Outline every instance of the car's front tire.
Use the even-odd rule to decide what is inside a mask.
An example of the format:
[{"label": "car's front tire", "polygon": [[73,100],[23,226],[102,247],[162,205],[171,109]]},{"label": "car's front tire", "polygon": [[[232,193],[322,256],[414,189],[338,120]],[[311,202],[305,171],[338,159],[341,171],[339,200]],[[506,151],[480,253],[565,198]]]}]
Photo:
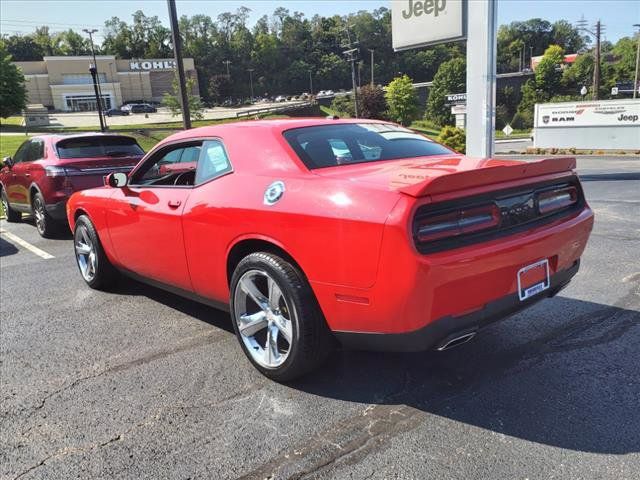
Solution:
[{"label": "car's front tire", "polygon": [[301,376],[316,368],[325,360],[332,350],[335,342],[329,330],[312,290],[302,272],[293,264],[274,254],[266,252],[256,252],[243,258],[234,271],[231,282],[231,313],[235,332],[241,346],[248,359],[262,374],[276,381],[288,381]]},{"label": "car's front tire", "polygon": [[55,237],[59,232],[60,234],[62,224],[50,216],[46,209],[45,200],[41,193],[37,192],[34,196],[32,202],[32,212],[37,230],[40,235],[45,238],[50,238]]},{"label": "car's front tire", "polygon": [[1,195],[1,199],[3,208],[7,221],[13,223],[20,222],[22,217],[21,213],[14,210],[10,207],[6,193],[3,188]]},{"label": "car's front tire", "polygon": [[86,283],[92,288],[102,290],[108,289],[116,283],[118,277],[118,273],[107,257],[104,251],[96,231],[90,219],[85,215],[80,215],[77,220],[74,229],[74,249],[78,266],[81,274]]}]

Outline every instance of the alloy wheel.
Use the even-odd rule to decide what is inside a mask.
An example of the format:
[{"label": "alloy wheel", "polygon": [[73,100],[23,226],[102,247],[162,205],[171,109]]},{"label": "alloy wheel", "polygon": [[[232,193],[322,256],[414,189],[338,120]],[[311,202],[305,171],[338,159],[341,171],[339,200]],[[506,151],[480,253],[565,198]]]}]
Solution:
[{"label": "alloy wheel", "polygon": [[44,205],[40,198],[36,198],[34,201],[34,214],[36,226],[39,232],[39,233],[43,234],[46,230],[46,213]]},{"label": "alloy wheel", "polygon": [[81,224],[75,231],[74,236],[74,246],[77,260],[82,276],[87,282],[91,282],[96,275],[97,261],[95,245],[93,244],[86,226]]},{"label": "alloy wheel", "polygon": [[247,350],[255,362],[266,368],[277,368],[285,362],[291,351],[293,343],[293,320],[296,313],[290,306],[281,288],[269,274],[262,270],[250,270],[243,274],[237,284],[234,295],[234,313],[240,336]]}]

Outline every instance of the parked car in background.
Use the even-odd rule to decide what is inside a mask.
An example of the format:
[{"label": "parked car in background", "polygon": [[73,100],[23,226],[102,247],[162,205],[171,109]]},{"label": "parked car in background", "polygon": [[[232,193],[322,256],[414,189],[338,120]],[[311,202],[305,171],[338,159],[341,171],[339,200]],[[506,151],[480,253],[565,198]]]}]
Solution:
[{"label": "parked car in background", "polygon": [[19,222],[23,213],[32,214],[38,231],[44,238],[55,235],[66,222],[66,202],[73,192],[103,185],[103,180],[106,175],[113,172],[129,172],[145,153],[135,139],[121,135],[92,133],[71,135],[46,135],[33,137],[23,143],[12,157],[4,158],[0,174],[0,195],[8,222]]},{"label": "parked car in background", "polygon": [[274,101],[278,103],[287,101],[286,96],[280,95],[276,97]]},{"label": "parked car in background", "polygon": [[151,104],[145,103],[140,103],[136,104],[128,104],[122,107],[122,109],[131,113],[153,113],[157,112],[157,108]]},{"label": "parked car in background", "polygon": [[576,273],[593,224],[593,214],[585,199],[572,157],[529,162],[468,158],[396,124],[370,120],[287,119],[223,124],[187,130],[164,139],[129,173],[109,174],[105,187],[74,193],[67,207],[80,274],[91,288],[107,288],[117,279],[117,270],[230,311],[238,342],[250,362],[266,376],[284,382],[310,371],[327,358],[336,343],[372,350],[413,351],[432,348],[443,350],[471,339],[480,328],[560,292]]},{"label": "parked car in background", "polygon": [[116,108],[112,108],[104,111],[105,115],[110,116],[108,117],[115,116],[126,116],[130,114],[129,110],[124,110]]}]

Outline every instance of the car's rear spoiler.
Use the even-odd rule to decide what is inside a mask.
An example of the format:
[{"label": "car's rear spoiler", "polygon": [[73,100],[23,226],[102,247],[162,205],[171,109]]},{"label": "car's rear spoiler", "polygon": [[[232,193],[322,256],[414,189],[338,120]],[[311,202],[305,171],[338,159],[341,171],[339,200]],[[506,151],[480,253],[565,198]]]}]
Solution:
[{"label": "car's rear spoiler", "polygon": [[490,160],[480,168],[442,175],[434,178],[425,176],[423,181],[419,181],[420,171],[416,171],[411,175],[413,181],[397,187],[399,191],[411,196],[417,197],[467,189],[478,186],[487,185],[525,178],[570,171],[576,168],[576,159],[572,157],[560,157],[543,159],[532,162],[524,162],[520,161],[511,165],[492,165]]}]

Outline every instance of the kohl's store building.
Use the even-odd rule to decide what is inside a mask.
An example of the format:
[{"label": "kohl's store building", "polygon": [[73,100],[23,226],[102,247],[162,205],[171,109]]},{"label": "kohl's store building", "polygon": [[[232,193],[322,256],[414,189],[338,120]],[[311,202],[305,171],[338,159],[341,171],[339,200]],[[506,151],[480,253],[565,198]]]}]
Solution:
[{"label": "kohl's store building", "polygon": [[[50,109],[58,111],[96,111],[97,107],[92,79],[89,68],[93,61],[93,56],[47,56],[41,61],[14,62],[23,72],[28,95],[28,104],[41,104]],[[160,59],[122,60],[110,55],[96,56],[97,68],[104,108],[118,108],[128,102],[161,102],[164,92],[172,92],[172,83],[175,77],[175,61],[171,59]],[[184,58],[185,75],[194,79],[193,95],[199,95],[198,83],[193,58]]]}]

